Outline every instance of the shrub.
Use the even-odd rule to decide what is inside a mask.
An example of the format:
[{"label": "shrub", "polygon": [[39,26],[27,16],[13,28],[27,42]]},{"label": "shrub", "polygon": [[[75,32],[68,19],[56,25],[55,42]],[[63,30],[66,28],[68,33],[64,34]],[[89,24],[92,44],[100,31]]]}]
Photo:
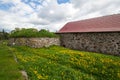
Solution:
[{"label": "shrub", "polygon": [[51,37],[49,38],[55,37],[59,37],[57,35],[52,32],[50,32],[44,29],[42,29],[39,31],[36,29],[32,28],[26,29],[24,28],[20,29],[16,28],[15,30],[11,31],[10,37],[18,38],[21,37],[25,37],[29,38],[30,37]]}]

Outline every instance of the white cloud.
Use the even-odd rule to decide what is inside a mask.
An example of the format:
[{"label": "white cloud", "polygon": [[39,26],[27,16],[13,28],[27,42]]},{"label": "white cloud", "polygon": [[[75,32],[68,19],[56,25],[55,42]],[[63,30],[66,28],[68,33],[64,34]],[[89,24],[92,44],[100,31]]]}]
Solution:
[{"label": "white cloud", "polygon": [[14,5],[10,10],[10,12],[16,14],[20,16],[23,16],[27,14],[33,13],[35,11],[28,5],[27,5],[19,0],[15,0],[13,3]]},{"label": "white cloud", "polygon": [[41,10],[38,15],[38,17],[46,19],[52,22],[55,22],[64,20],[71,17],[71,18],[76,14],[77,10],[73,8],[72,4],[66,3],[68,4],[64,4],[58,5],[56,1],[55,0],[51,2],[45,2],[42,8],[41,9]]},{"label": "white cloud", "polygon": [[[120,5],[118,4],[120,4],[120,0],[78,0],[74,1],[76,0],[71,0],[71,2],[74,6],[74,7],[79,9],[79,14],[76,15],[79,16],[83,16],[87,15],[85,16],[92,14],[97,14],[95,13],[99,14],[96,16],[107,15],[119,13],[120,9]],[[91,16],[91,17],[95,17],[93,16],[95,15]]]},{"label": "white cloud", "polygon": [[0,1],[2,4],[7,3],[11,3],[13,1],[11,0],[0,0]]}]

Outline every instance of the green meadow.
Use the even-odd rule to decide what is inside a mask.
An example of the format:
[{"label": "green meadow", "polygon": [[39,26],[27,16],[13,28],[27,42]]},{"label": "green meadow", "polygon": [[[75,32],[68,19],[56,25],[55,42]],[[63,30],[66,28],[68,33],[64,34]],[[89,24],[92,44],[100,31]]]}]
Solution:
[{"label": "green meadow", "polygon": [[23,80],[23,78],[20,72],[19,68],[19,64],[17,63],[16,62],[14,59],[13,53],[14,54],[10,49],[11,48],[7,46],[6,43],[7,42],[0,42],[0,80]]},{"label": "green meadow", "polygon": [[[67,49],[67,48],[57,46],[53,46],[46,48],[40,48],[36,49],[24,46],[20,46],[8,47],[5,42],[1,44],[0,45],[0,67],[1,71],[0,72],[0,80],[24,80],[21,75],[19,71],[21,70],[25,70],[27,72],[29,79],[30,80],[120,80],[120,57],[95,53],[80,51]],[[18,62],[17,64],[14,59],[14,54],[17,58]]]},{"label": "green meadow", "polygon": [[45,48],[35,49],[23,46],[21,47],[16,47],[18,46],[11,48],[12,49],[11,51],[16,55],[21,66],[20,68],[27,71],[28,75],[30,79],[31,80],[120,80],[120,57],[107,55],[95,53],[87,52],[72,50],[65,48],[57,46],[52,46],[48,48]]}]

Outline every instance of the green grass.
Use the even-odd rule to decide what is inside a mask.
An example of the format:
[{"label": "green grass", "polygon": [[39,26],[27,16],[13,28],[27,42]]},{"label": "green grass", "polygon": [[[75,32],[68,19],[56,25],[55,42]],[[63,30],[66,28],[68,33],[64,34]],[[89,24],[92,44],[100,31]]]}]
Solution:
[{"label": "green grass", "polygon": [[[23,46],[8,47],[6,44],[6,42],[0,42],[0,70],[1,68],[0,75],[0,80],[23,80],[22,75],[21,77],[20,69],[22,70],[26,70],[28,74],[30,80],[120,80],[120,57],[108,55],[101,54],[95,53],[87,52],[72,50],[65,48],[57,46],[52,46],[48,48],[44,48],[36,49]],[[16,55],[18,59],[19,64],[15,62],[13,54],[14,55]]]},{"label": "green grass", "polygon": [[20,72],[19,73],[18,65],[15,61],[12,53],[10,52],[12,51],[8,49],[10,48],[6,46],[6,42],[0,42],[0,80],[23,80],[23,79]]},{"label": "green grass", "polygon": [[48,47],[50,48],[45,48],[35,49],[27,47],[17,47],[17,46],[10,49],[15,53],[21,66],[20,68],[26,70],[30,79],[31,80],[120,80],[120,57],[107,55],[94,53],[88,52],[79,51],[67,49],[62,47],[54,46]]}]

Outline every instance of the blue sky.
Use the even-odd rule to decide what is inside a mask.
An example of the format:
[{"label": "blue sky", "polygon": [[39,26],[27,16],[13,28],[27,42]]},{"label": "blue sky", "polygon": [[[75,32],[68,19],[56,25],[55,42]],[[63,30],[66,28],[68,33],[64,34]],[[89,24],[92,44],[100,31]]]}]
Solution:
[{"label": "blue sky", "polygon": [[11,3],[0,3],[0,9],[3,10],[7,10],[5,11],[9,10],[10,7],[15,6]]},{"label": "blue sky", "polygon": [[86,19],[96,17],[108,15],[115,14],[119,14],[120,12],[120,0],[0,0],[0,30],[4,29],[10,31],[17,27],[22,28],[32,28],[43,29],[47,29],[51,31],[57,31],[61,28],[68,22],[73,21]]},{"label": "blue sky", "polygon": [[[41,1],[35,0],[21,0],[21,2],[23,2],[28,5],[32,7],[32,8],[35,8],[31,6],[31,4],[29,3],[33,2],[36,6],[39,5],[43,5],[41,4],[45,1],[43,0],[39,0]],[[14,6],[15,5],[9,2],[7,3],[2,3],[2,0],[0,0],[0,9],[3,10],[10,10],[8,9]],[[56,2],[59,4],[63,4],[71,2],[68,0],[57,0]]]},{"label": "blue sky", "polygon": [[57,1],[59,4],[71,2],[68,0],[57,0]]}]

